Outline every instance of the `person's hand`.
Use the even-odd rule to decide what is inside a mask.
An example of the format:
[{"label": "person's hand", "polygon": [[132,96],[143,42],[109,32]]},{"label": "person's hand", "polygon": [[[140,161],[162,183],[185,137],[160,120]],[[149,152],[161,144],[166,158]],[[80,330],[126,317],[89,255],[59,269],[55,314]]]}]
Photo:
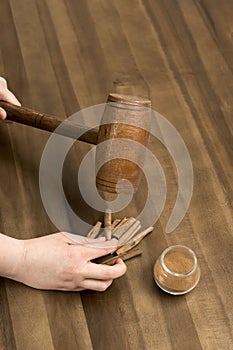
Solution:
[{"label": "person's hand", "polygon": [[[4,100],[4,101],[17,105],[21,105],[17,98],[16,98],[12,92],[8,90],[7,85],[7,81],[2,77],[0,77],[0,100]],[[6,111],[2,108],[0,106],[0,119],[5,119],[7,114],[6,115]]]},{"label": "person's hand", "polygon": [[118,259],[115,265],[111,266],[100,264],[96,264],[90,261],[98,257],[112,252],[114,242],[107,242],[110,248],[103,248],[103,241],[84,238],[84,243],[88,243],[89,246],[78,244],[71,240],[67,234],[57,233],[38,238],[20,241],[22,246],[22,252],[20,261],[14,269],[12,278],[34,288],[41,289],[56,290],[79,291],[86,289],[90,289],[98,291],[105,291],[111,284],[113,280],[123,275],[126,271],[126,266],[122,260]]}]

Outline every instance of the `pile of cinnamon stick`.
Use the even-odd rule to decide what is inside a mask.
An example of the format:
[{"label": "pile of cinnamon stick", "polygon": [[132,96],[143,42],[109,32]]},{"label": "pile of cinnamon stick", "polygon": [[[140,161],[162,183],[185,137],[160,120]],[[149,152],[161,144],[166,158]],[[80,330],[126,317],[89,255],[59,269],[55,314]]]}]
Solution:
[{"label": "pile of cinnamon stick", "polygon": [[133,217],[112,220],[111,210],[107,210],[104,217],[104,229],[100,234],[100,231],[102,224],[99,220],[88,234],[87,237],[91,238],[95,238],[105,236],[106,240],[115,239],[117,240],[117,249],[112,253],[96,259],[93,261],[96,263],[102,263],[110,265],[114,264],[117,259],[120,258],[124,260],[127,260],[133,257],[138,256],[142,254],[142,250],[136,246],[141,242],[146,235],[153,231],[154,227],[150,227],[140,232],[142,226],[139,220],[137,220]]}]

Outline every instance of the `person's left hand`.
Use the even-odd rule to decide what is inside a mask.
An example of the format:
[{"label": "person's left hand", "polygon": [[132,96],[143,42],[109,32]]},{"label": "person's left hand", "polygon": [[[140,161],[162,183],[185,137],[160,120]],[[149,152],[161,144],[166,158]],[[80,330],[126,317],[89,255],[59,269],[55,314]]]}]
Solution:
[{"label": "person's left hand", "polygon": [[[13,93],[9,90],[8,91],[7,83],[6,79],[5,79],[2,77],[0,77],[0,100],[1,100],[17,105],[21,105],[20,103]],[[5,119],[7,115],[6,111],[2,108],[0,106],[0,119]]]},{"label": "person's left hand", "polygon": [[[104,242],[102,238],[93,239],[61,232],[27,240],[16,240],[17,249],[15,255],[9,246],[8,261],[8,266],[5,267],[5,271],[2,275],[20,282],[37,289],[57,290],[68,291],[80,291],[85,289],[89,289],[97,291],[105,291],[112,283],[115,279],[124,275],[127,269],[123,261],[119,258],[114,265],[110,266],[102,264],[95,264],[92,260],[98,257],[111,253],[117,249],[117,240],[114,239]],[[11,238],[11,244],[14,249],[13,243]]]}]

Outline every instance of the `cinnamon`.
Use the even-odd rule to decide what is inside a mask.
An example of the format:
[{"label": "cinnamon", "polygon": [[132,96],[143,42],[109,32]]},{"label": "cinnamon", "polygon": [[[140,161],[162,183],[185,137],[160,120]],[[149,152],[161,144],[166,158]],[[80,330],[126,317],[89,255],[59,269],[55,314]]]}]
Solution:
[{"label": "cinnamon", "polygon": [[104,220],[104,233],[106,240],[110,240],[111,238],[111,231],[112,233],[111,226],[111,210],[109,209],[107,209],[105,213]]},{"label": "cinnamon", "polygon": [[[191,255],[186,254],[184,246],[182,251],[175,248],[181,246],[174,246],[174,252],[171,246],[168,253],[163,256],[163,254],[158,258],[154,266],[154,277],[156,282],[160,288],[169,293],[174,294],[183,294],[189,291],[195,287],[199,280],[200,274],[200,270],[198,266],[195,262],[195,258]],[[186,248],[188,252],[190,251]]]},{"label": "cinnamon", "polygon": [[88,238],[96,238],[98,236],[102,223],[99,221],[97,221],[97,222],[94,226],[89,232],[87,235]]},{"label": "cinnamon", "polygon": [[105,236],[105,240],[114,239],[118,241],[118,248],[116,248],[114,253],[103,256],[97,259],[95,259],[92,261],[96,263],[113,264],[120,256],[123,260],[127,260],[142,254],[142,250],[138,248],[135,248],[142,240],[147,234],[153,230],[153,227],[149,227],[141,232],[139,234],[138,232],[141,228],[141,222],[133,217],[126,218],[120,219],[114,219],[112,223],[112,219],[111,210],[107,209],[104,216],[104,230],[101,232],[99,232],[102,224],[100,221],[97,222],[87,235],[87,237],[92,238],[97,238]]}]

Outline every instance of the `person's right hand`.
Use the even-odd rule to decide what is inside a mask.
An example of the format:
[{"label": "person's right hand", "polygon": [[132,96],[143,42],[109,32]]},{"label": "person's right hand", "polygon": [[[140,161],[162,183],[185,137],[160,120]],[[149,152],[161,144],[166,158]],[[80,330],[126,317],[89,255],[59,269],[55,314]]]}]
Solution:
[{"label": "person's right hand", "polygon": [[[7,85],[7,81],[2,77],[0,77],[0,100],[1,100],[17,105],[21,105],[17,98],[16,98],[12,92],[8,90]],[[0,106],[0,119],[5,119],[7,114],[6,115],[6,111],[2,108]]]},{"label": "person's right hand", "polygon": [[120,259],[112,266],[93,263],[91,260],[110,253],[116,248],[114,240],[106,242],[106,248],[103,248],[103,241],[84,238],[84,243],[88,243],[88,246],[75,243],[68,235],[61,232],[37,238],[19,241],[21,246],[21,257],[13,268],[11,275],[5,276],[14,279],[34,288],[41,289],[71,291],[80,291],[85,289],[89,289],[97,291],[105,291],[111,284],[113,280],[123,275],[127,269],[125,263]]}]

